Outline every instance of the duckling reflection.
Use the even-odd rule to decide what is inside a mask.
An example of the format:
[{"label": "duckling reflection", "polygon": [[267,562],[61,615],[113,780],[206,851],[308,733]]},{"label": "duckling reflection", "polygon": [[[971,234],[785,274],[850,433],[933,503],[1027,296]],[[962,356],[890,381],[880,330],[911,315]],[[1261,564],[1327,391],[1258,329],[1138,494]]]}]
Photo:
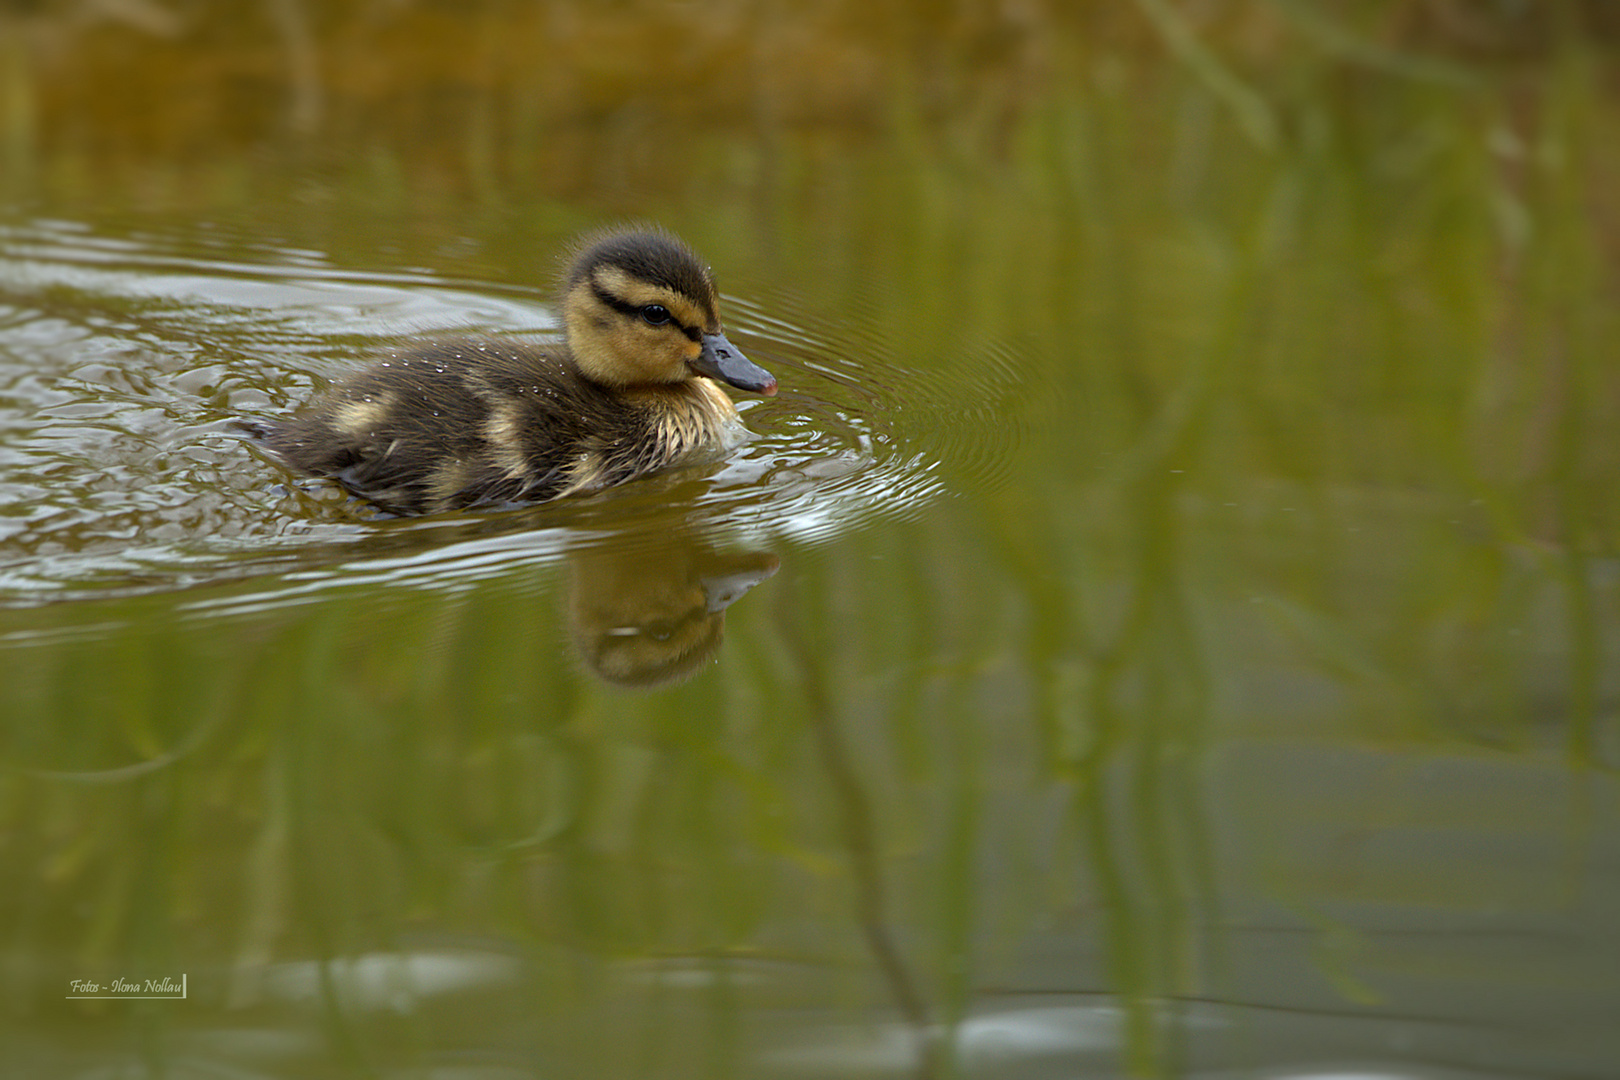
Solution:
[{"label": "duckling reflection", "polygon": [[568,604],[568,621],[575,648],[588,669],[607,682],[629,687],[654,688],[689,678],[716,653],[722,642],[726,610],[747,592],[774,574],[780,564],[777,556],[764,552],[726,552],[688,534],[678,533],[654,543],[640,543],[578,552],[571,557],[573,579]]},{"label": "duckling reflection", "polygon": [[608,487],[666,467],[732,449],[745,438],[738,413],[729,396],[712,380],[768,396],[776,394],[776,379],[747,359],[723,334],[713,279],[700,259],[680,241],[660,231],[602,234],[577,255],[566,277],[562,301],[566,343],[546,347],[504,340],[444,341],[393,351],[384,360],[346,380],[296,418],[249,426],[269,450],[296,471],[331,480],[389,513],[411,515],[506,503],[543,501]]}]

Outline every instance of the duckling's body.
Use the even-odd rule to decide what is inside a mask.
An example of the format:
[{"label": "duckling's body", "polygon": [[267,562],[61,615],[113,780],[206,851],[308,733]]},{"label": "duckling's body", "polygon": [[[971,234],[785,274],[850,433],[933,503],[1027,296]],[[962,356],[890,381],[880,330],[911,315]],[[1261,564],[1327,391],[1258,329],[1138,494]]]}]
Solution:
[{"label": "duckling's body", "polygon": [[736,408],[709,375],[744,389],[774,395],[775,379],[745,359],[723,336],[712,279],[690,249],[662,233],[622,233],[602,237],[579,254],[568,275],[563,303],[567,345],[546,346],[499,340],[445,341],[389,353],[381,362],[337,385],[303,415],[262,429],[267,447],[302,473],[325,477],[392,513],[421,514],[494,503],[537,501],[610,486],[704,453],[729,449],[742,435]]}]

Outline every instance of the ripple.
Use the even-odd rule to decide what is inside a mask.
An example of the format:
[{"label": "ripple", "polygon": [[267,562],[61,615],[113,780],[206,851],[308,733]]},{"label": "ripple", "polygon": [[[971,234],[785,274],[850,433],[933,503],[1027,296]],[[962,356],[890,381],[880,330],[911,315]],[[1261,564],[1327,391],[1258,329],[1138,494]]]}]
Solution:
[{"label": "ripple", "polygon": [[779,396],[739,402],[753,437],[724,463],[680,470],[588,497],[532,508],[413,521],[383,521],[327,484],[289,484],[285,473],[259,458],[230,424],[235,417],[282,414],[372,351],[403,337],[460,331],[494,334],[555,332],[555,316],[534,291],[413,271],[364,273],[335,267],[310,250],[231,246],[219,238],[107,237],[63,221],[0,226],[0,510],[0,605],[148,591],[281,573],[287,600],[339,584],[382,581],[453,589],[514,564],[555,558],[566,549],[620,542],[626,533],[674,512],[684,528],[749,543],[823,543],[876,520],[909,517],[943,496],[998,483],[1022,430],[1010,403],[1024,366],[1014,350],[989,345],[975,354],[904,364],[878,333],[856,326],[824,326],[788,297],[727,297],[728,324],[741,345],[779,378]]}]

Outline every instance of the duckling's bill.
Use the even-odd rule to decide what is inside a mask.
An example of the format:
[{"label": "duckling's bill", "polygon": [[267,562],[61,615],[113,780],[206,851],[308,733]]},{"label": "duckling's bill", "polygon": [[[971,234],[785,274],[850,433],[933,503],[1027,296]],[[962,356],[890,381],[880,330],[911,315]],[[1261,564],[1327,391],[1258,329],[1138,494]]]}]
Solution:
[{"label": "duckling's bill", "polygon": [[710,333],[702,335],[700,355],[689,362],[689,366],[700,374],[714,378],[743,390],[760,393],[765,396],[774,396],[777,391],[777,382],[771,374],[750,361],[721,333]]}]

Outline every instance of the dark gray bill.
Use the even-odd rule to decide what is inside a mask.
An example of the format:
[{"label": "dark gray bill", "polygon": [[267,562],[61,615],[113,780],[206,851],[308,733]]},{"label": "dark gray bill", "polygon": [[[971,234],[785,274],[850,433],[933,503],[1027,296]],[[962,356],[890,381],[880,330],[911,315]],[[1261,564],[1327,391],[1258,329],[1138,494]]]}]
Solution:
[{"label": "dark gray bill", "polygon": [[771,396],[777,392],[777,382],[771,374],[751,362],[720,333],[702,335],[702,352],[689,366],[702,374],[722,381],[738,388]]}]

